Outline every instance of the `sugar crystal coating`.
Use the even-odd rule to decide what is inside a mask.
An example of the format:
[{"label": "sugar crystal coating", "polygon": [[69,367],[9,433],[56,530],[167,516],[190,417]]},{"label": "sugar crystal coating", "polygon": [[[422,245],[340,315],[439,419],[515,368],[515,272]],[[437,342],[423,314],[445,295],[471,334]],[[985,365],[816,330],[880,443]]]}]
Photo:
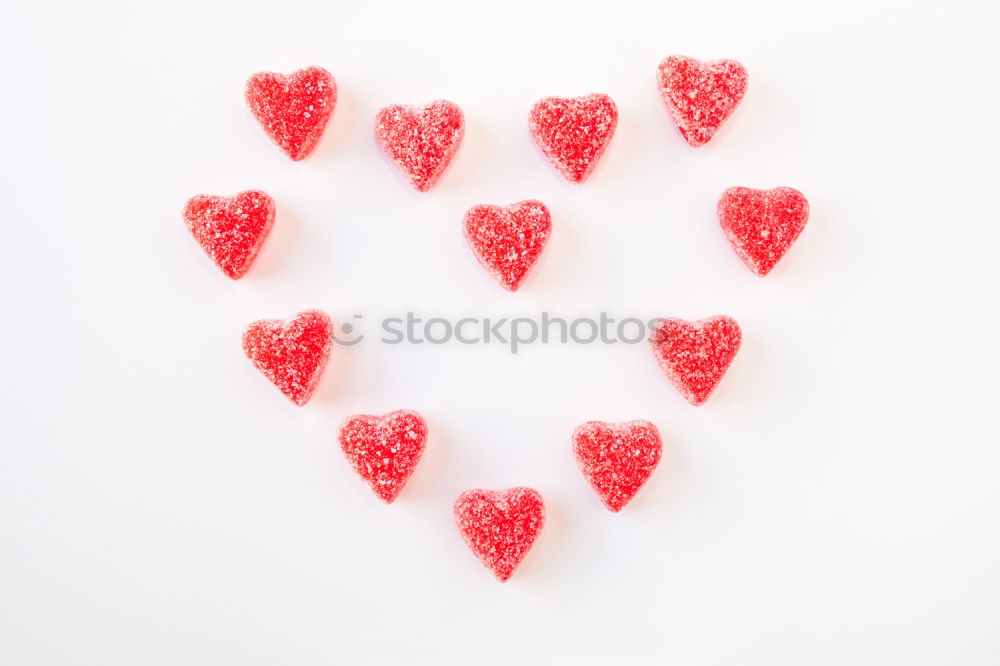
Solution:
[{"label": "sugar crystal coating", "polygon": [[538,146],[551,162],[570,182],[581,183],[589,176],[607,147],[614,133],[618,118],[617,106],[609,96],[602,94],[592,94],[574,98],[547,97],[537,102],[532,109],[529,118],[529,129]]},{"label": "sugar crystal coating", "polygon": [[507,290],[516,291],[537,261],[550,235],[551,221],[548,209],[540,202],[533,200],[526,200],[505,207],[493,205],[477,205],[467,211],[464,220],[464,231],[467,242],[483,267]]},{"label": "sugar crystal coating", "polygon": [[375,126],[376,138],[386,155],[418,191],[426,192],[434,185],[451,161],[461,142],[464,132],[464,116],[458,104],[445,100],[437,100],[421,106],[405,105],[386,106],[378,111]]},{"label": "sugar crystal coating", "polygon": [[287,75],[269,72],[256,73],[246,83],[245,96],[249,108],[271,140],[294,161],[302,160],[310,154],[318,142],[334,110],[337,98],[337,88],[333,76],[321,67],[311,66]]},{"label": "sugar crystal coating", "polygon": [[694,148],[709,141],[724,121],[731,115],[745,93],[748,79],[746,69],[739,63],[733,60],[721,60],[705,63],[693,58],[675,55],[667,58],[661,62],[658,72],[658,83],[661,95],[678,129],[687,142]]},{"label": "sugar crystal coating", "polygon": [[742,336],[739,325],[731,317],[719,315],[694,322],[673,318],[663,320],[655,328],[651,337],[652,348],[660,366],[677,390],[693,405],[700,405],[705,402],[720,382],[740,347]]},{"label": "sugar crystal coating", "polygon": [[333,324],[328,315],[318,310],[306,310],[287,320],[261,320],[251,323],[244,332],[242,341],[244,352],[254,366],[294,403],[301,406],[308,402],[321,376],[331,350],[333,331]]},{"label": "sugar crystal coating", "polygon": [[275,214],[275,203],[265,192],[250,190],[231,196],[196,195],[188,201],[183,212],[185,223],[197,242],[222,271],[230,278],[237,279],[246,274],[272,227]]},{"label": "sugar crystal coating", "polygon": [[383,502],[390,503],[396,499],[414,470],[424,450],[428,429],[422,417],[414,411],[398,410],[381,416],[373,415],[354,415],[344,420],[339,429],[339,442],[348,462]]},{"label": "sugar crystal coating", "polygon": [[589,421],[579,426],[573,433],[574,454],[581,471],[607,508],[614,512],[620,511],[635,495],[647,480],[659,462],[662,454],[662,441],[657,427],[644,419],[619,424],[596,421]]},{"label": "sugar crystal coating", "polygon": [[734,187],[726,190],[720,199],[717,208],[720,223],[734,250],[752,272],[759,276],[765,276],[784,255],[805,227],[809,216],[809,204],[802,193],[792,188],[782,187],[766,190],[753,189],[744,187]]},{"label": "sugar crystal coating", "polygon": [[537,491],[523,486],[497,491],[474,489],[463,492],[455,502],[454,511],[456,522],[466,544],[485,566],[492,571],[499,581],[504,582],[508,580],[527,553],[543,527],[545,514],[542,497]]}]

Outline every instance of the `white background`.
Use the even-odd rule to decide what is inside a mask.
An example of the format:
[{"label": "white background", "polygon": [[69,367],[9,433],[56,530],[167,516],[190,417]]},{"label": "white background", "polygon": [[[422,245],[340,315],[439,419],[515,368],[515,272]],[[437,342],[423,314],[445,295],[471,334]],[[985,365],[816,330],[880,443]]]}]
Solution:
[{"label": "white background", "polygon": [[[2,29],[4,237],[0,246],[4,299],[0,519],[0,663],[11,665],[665,663],[676,665],[975,665],[1000,663],[1000,502],[997,397],[997,5],[952,2],[944,12],[910,2],[811,3],[406,3],[174,3],[8,5]],[[741,322],[745,344],[715,396],[699,409],[672,390],[645,345],[534,345],[513,357],[503,346],[379,345],[377,319],[411,310],[426,316],[634,315],[697,318],[724,312]],[[342,322],[357,314],[369,340],[335,350],[313,402],[297,409],[266,382],[241,355],[240,333],[254,318],[286,316],[312,306]],[[329,68],[341,87],[337,108],[317,151],[294,164],[269,144],[244,107],[242,84],[256,70],[290,71],[312,63]],[[499,585],[465,548],[452,522],[451,502],[463,488],[514,486],[539,488],[549,508],[546,528],[513,580]],[[604,510],[574,466],[568,436],[580,421],[652,419],[667,439],[663,463],[638,497],[618,516]],[[463,106],[467,136],[449,171],[429,195],[412,192],[375,147],[371,122],[378,106],[442,98]],[[813,215],[801,238],[770,276],[756,279],[729,249],[714,216],[715,200],[730,185],[799,187],[810,199]],[[691,150],[672,127],[654,85],[657,63],[669,53],[743,61],[751,80],[743,104],[708,146]],[[382,506],[350,471],[334,440],[342,417],[402,408],[419,409],[432,429],[426,455],[398,502]],[[614,141],[589,182],[571,187],[540,157],[527,132],[527,111],[538,97],[596,92],[613,96],[622,114]],[[460,220],[468,206],[540,198],[554,214],[552,241],[520,293],[506,293],[488,278],[463,243]],[[179,210],[194,193],[226,194],[255,186],[278,202],[276,227],[248,277],[226,280],[186,233]]]}]

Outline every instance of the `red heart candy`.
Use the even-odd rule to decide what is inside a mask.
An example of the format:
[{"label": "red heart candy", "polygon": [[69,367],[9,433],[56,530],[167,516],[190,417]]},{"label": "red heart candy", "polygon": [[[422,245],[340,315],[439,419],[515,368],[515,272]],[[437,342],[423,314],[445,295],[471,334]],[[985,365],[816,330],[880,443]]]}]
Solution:
[{"label": "red heart candy", "polygon": [[692,147],[700,146],[709,141],[720,126],[732,113],[744,95],[747,85],[747,71],[741,64],[732,60],[721,60],[705,63],[693,58],[681,56],[671,56],[660,62],[658,80],[661,95],[679,131]]},{"label": "red heart candy", "polygon": [[644,419],[619,424],[596,421],[589,421],[579,426],[573,433],[574,453],[581,471],[608,509],[617,513],[631,500],[650,476],[660,460],[662,451],[662,441],[657,427]]},{"label": "red heart candy", "polygon": [[418,191],[425,192],[432,187],[449,164],[460,144],[464,133],[464,116],[459,106],[447,100],[437,100],[422,106],[398,105],[387,106],[379,110],[376,117],[376,137],[384,152]]},{"label": "red heart candy", "polygon": [[341,447],[350,464],[381,500],[391,504],[400,493],[419,461],[424,450],[427,433],[426,423],[418,413],[407,410],[398,410],[382,416],[368,415],[356,415],[346,418],[339,428],[339,439]]},{"label": "red heart candy", "polygon": [[734,186],[724,192],[717,206],[720,223],[736,253],[757,276],[765,276],[787,251],[806,225],[809,215],[808,201],[798,190],[786,187],[762,190]]},{"label": "red heart candy", "polygon": [[538,146],[556,168],[571,182],[582,183],[591,173],[610,142],[617,124],[618,114],[616,105],[609,96],[602,94],[591,94],[586,96],[571,98],[547,97],[537,102],[531,110],[529,122],[530,131]]},{"label": "red heart candy", "polygon": [[236,280],[246,273],[271,229],[275,213],[275,203],[265,192],[249,190],[230,197],[206,195],[197,195],[187,202],[183,214],[187,226],[197,242],[227,276]]},{"label": "red heart candy", "polygon": [[736,321],[729,317],[720,315],[694,322],[671,318],[663,320],[655,327],[651,340],[654,354],[663,370],[678,391],[693,405],[700,405],[705,402],[721,380],[740,347],[742,336],[741,331]]},{"label": "red heart candy", "polygon": [[297,405],[304,405],[310,398],[322,373],[331,350],[333,324],[328,315],[318,310],[306,310],[287,320],[261,320],[251,323],[244,332],[242,341],[244,352],[256,368],[260,371],[280,390]]},{"label": "red heart candy", "polygon": [[251,111],[273,142],[293,160],[301,160],[310,154],[318,142],[335,107],[337,96],[337,88],[333,76],[324,68],[312,66],[297,71],[287,76],[279,73],[263,72],[252,75],[246,84],[245,97]]},{"label": "red heart candy", "polygon": [[534,200],[526,200],[505,207],[492,205],[478,205],[468,210],[464,219],[464,231],[467,242],[482,265],[503,287],[511,291],[516,291],[538,259],[550,235],[551,223],[549,211],[542,203]]},{"label": "red heart candy", "polygon": [[463,538],[468,546],[484,565],[491,570],[499,581],[504,582],[509,579],[536,539],[544,524],[544,506],[541,495],[531,488],[518,487],[499,491],[476,489],[465,491],[457,499],[454,508],[455,519]]}]

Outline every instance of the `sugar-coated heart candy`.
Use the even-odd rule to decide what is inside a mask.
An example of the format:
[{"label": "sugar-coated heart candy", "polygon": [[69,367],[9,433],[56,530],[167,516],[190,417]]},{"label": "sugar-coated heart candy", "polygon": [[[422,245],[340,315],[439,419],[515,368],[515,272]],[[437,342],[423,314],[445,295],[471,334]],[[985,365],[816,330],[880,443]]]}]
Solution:
[{"label": "sugar-coated heart candy", "polygon": [[371,415],[354,415],[344,420],[339,429],[339,443],[349,463],[380,499],[387,503],[393,502],[401,491],[417,465],[424,450],[428,430],[424,420],[416,411],[398,410],[381,416]]},{"label": "sugar-coated heart candy", "polygon": [[693,405],[702,405],[718,385],[740,347],[742,336],[739,325],[730,317],[720,315],[694,322],[673,318],[663,320],[655,328],[651,337],[652,348],[660,366],[678,391]]},{"label": "sugar-coated heart candy", "polygon": [[308,402],[324,369],[331,350],[333,331],[333,323],[327,314],[318,310],[306,310],[287,320],[261,320],[251,323],[244,332],[242,341],[244,352],[256,368],[260,371],[283,393],[296,404],[301,406]]},{"label": "sugar-coated heart candy", "polygon": [[572,183],[582,183],[591,173],[610,142],[617,124],[618,112],[615,103],[607,94],[592,94],[574,98],[547,97],[537,102],[531,110],[529,124],[530,131],[538,146],[556,168]]},{"label": "sugar-coated heart candy", "polygon": [[660,460],[662,452],[662,441],[657,427],[645,419],[622,423],[610,423],[599,421],[589,421],[579,426],[573,433],[574,454],[581,471],[607,508],[614,512],[620,511],[635,495],[653,472]]},{"label": "sugar-coated heart candy", "polygon": [[188,200],[183,213],[185,223],[197,242],[227,276],[237,280],[246,273],[257,255],[273,224],[275,213],[275,203],[266,193],[251,189],[229,197],[208,195],[198,195]]},{"label": "sugar-coated heart candy", "polygon": [[552,231],[549,210],[540,201],[526,200],[505,207],[493,205],[477,205],[467,211],[464,220],[464,231],[467,242],[482,265],[503,287],[511,291],[517,290],[538,259]]},{"label": "sugar-coated heart candy", "polygon": [[765,276],[787,251],[806,225],[809,215],[809,203],[800,191],[787,187],[781,187],[768,190],[762,190],[743,187],[732,187],[724,192],[717,206],[720,223],[735,252],[756,275]]},{"label": "sugar-coated heart candy", "polygon": [[258,73],[251,76],[246,85],[245,96],[251,111],[273,142],[293,160],[302,160],[312,152],[318,142],[335,107],[337,96],[337,88],[333,76],[321,67],[311,66],[287,75],[269,72]]},{"label": "sugar-coated heart candy", "polygon": [[376,137],[386,155],[418,191],[425,192],[432,187],[450,163],[461,142],[464,132],[464,116],[458,104],[445,100],[437,100],[421,106],[403,105],[388,106],[379,110],[376,117]]},{"label": "sugar-coated heart candy", "polygon": [[541,495],[531,488],[518,487],[499,491],[476,489],[463,492],[458,498],[454,507],[455,518],[463,538],[468,546],[484,565],[491,570],[499,581],[504,582],[509,579],[536,539],[544,524],[544,505]]},{"label": "sugar-coated heart candy", "polygon": [[733,60],[721,60],[705,63],[693,58],[682,56],[670,56],[661,62],[658,73],[658,82],[661,95],[680,133],[693,148],[709,141],[724,121],[729,117],[741,100],[745,92],[748,79],[746,69],[739,63]]}]

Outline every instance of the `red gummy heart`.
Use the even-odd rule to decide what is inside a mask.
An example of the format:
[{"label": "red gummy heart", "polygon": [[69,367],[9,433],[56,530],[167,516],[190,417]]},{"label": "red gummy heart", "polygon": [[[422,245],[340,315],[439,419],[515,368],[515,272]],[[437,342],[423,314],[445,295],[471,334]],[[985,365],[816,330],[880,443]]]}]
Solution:
[{"label": "red gummy heart", "polygon": [[333,324],[328,315],[318,310],[306,310],[287,320],[261,320],[251,323],[244,332],[242,341],[244,351],[255,367],[263,373],[272,383],[297,405],[304,405],[310,398],[323,371],[330,352],[333,333]]},{"label": "red gummy heart", "polygon": [[333,76],[326,70],[320,67],[312,66],[297,71],[289,75],[267,72],[258,73],[251,76],[246,85],[245,96],[251,111],[271,139],[293,160],[301,160],[310,154],[317,144],[334,109],[337,97],[337,88]]},{"label": "red gummy heart", "polygon": [[731,114],[742,99],[747,86],[747,71],[741,64],[732,60],[721,60],[705,63],[693,58],[681,56],[671,56],[660,62],[658,79],[661,95],[679,131],[692,147],[700,146],[709,141],[720,126]]},{"label": "red gummy heart", "polygon": [[806,225],[809,215],[808,201],[800,192],[792,188],[782,187],[766,190],[760,190],[742,187],[734,187],[726,190],[719,201],[717,209],[722,228],[737,254],[756,275],[765,276],[787,251]]},{"label": "red gummy heart", "polygon": [[457,499],[454,508],[455,519],[465,542],[482,563],[502,582],[508,580],[525,556],[540,532],[544,523],[544,506],[541,495],[531,488],[518,487],[499,491],[476,489],[465,491]]},{"label": "red gummy heart", "polygon": [[250,189],[231,197],[198,195],[187,201],[183,214],[187,226],[197,242],[227,276],[233,279],[238,279],[245,275],[270,231],[274,220],[275,204],[266,193]]},{"label": "red gummy heart", "polygon": [[525,200],[506,207],[491,205],[478,205],[468,210],[464,219],[464,231],[467,242],[482,265],[503,287],[511,291],[516,291],[538,259],[550,235],[551,223],[549,211],[542,203],[534,200]]},{"label": "red gummy heart", "polygon": [[556,168],[571,182],[582,183],[591,173],[610,142],[617,124],[618,114],[616,105],[609,96],[601,94],[591,94],[586,96],[571,98],[547,97],[537,102],[531,110],[529,123],[530,131],[538,146]]},{"label": "red gummy heart", "polygon": [[720,315],[694,322],[671,318],[663,320],[655,327],[651,340],[654,354],[663,370],[678,391],[693,405],[701,405],[706,401],[721,380],[738,350],[742,339],[741,331],[736,321],[729,317]]},{"label": "red gummy heart", "polygon": [[425,192],[432,187],[449,164],[460,144],[464,133],[464,116],[459,106],[447,100],[437,100],[422,106],[394,105],[379,109],[376,118],[376,137],[384,152],[418,191]]},{"label": "red gummy heart", "polygon": [[574,453],[581,471],[609,510],[617,513],[631,500],[650,476],[660,460],[662,451],[662,441],[657,427],[644,419],[619,424],[596,421],[589,421],[579,426],[573,433]]},{"label": "red gummy heart", "polygon": [[407,410],[398,410],[382,416],[368,415],[355,415],[347,418],[340,426],[339,439],[341,447],[350,464],[381,500],[391,504],[401,491],[417,465],[424,450],[427,433],[426,423],[418,413]]}]

